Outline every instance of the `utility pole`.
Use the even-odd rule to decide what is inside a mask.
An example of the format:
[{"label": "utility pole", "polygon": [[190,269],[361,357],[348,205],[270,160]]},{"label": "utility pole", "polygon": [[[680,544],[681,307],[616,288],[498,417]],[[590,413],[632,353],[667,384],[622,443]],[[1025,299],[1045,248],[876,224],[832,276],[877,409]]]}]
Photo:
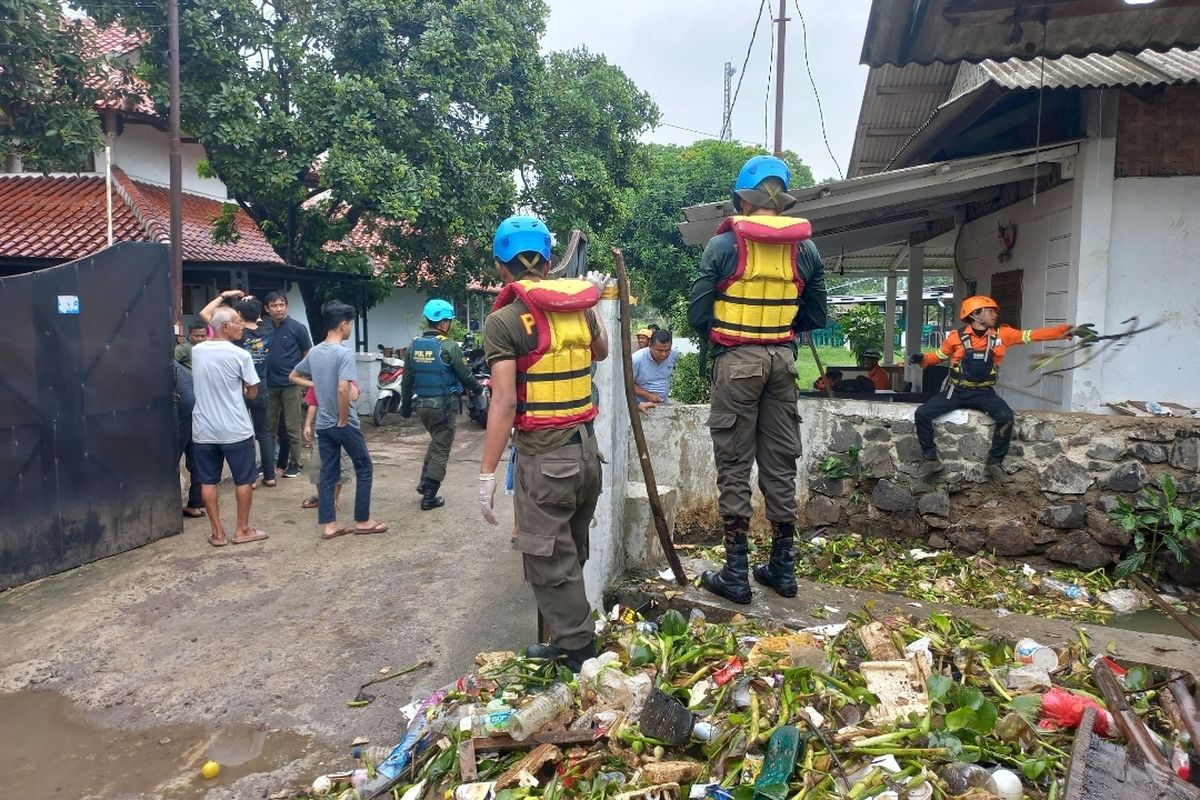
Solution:
[{"label": "utility pole", "polygon": [[732,88],[732,77],[736,74],[737,70],[732,66],[732,63],[727,61],[724,65],[724,95],[723,118],[720,139],[723,141],[732,141],[732,135],[731,122],[732,102],[731,90]]},{"label": "utility pole", "polygon": [[181,204],[182,182],[180,116],[180,48],[178,0],[168,0],[169,71],[170,117],[169,184],[170,212],[170,273],[172,314],[176,335],[182,335],[182,227]]},{"label": "utility pole", "polygon": [[784,16],[785,3],[780,2],[780,17],[774,21],[777,23],[776,46],[777,59],[776,64],[775,111],[774,142],[774,155],[778,157],[782,154],[783,119],[785,50],[786,24],[791,18]]}]

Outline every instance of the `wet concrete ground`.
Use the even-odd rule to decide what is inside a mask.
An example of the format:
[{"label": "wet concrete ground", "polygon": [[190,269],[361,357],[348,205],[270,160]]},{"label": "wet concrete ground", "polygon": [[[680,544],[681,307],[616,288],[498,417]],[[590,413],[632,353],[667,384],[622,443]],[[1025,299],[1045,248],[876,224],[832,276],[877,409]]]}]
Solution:
[{"label": "wet concrete ground", "polygon": [[[185,520],[183,534],[0,594],[0,774],[7,798],[256,798],[307,785],[318,773],[351,767],[350,742],[359,735],[387,745],[399,737],[397,708],[469,671],[476,652],[520,647],[535,634],[535,609],[515,552],[510,548],[511,504],[498,497],[502,523],[493,529],[480,519],[475,488],[483,432],[462,418],[443,493],[445,508],[421,513],[415,487],[427,438],[420,426],[391,416],[380,430],[365,427],[375,466],[372,515],[392,526],[386,534],[319,541],[315,511],[299,507],[313,489],[305,476],[255,491],[251,522],[270,533],[269,541],[215,549],[206,543],[207,519]],[[370,688],[376,702],[360,710],[346,707],[361,683],[428,658],[435,666]],[[199,779],[199,767],[208,757],[223,762],[222,775],[211,782]],[[233,488],[220,487],[226,527],[232,531]],[[351,520],[352,488],[348,486],[340,519]]]}]

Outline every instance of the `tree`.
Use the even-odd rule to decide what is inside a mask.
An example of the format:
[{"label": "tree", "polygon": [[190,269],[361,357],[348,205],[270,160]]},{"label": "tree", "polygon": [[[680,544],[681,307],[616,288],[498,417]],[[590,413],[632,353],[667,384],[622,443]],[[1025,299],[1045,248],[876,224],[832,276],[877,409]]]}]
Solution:
[{"label": "tree", "polygon": [[[648,145],[650,167],[646,184],[633,201],[630,219],[620,237],[626,260],[635,275],[641,299],[669,314],[687,297],[699,266],[703,248],[684,245],[675,226],[683,220],[682,209],[689,206],[718,201],[729,197],[734,178],[747,159],[762,152],[756,147],[706,139],[688,146]],[[799,188],[814,185],[811,171],[794,153],[785,152],[783,157],[792,170],[792,187]]]},{"label": "tree", "polygon": [[543,216],[551,230],[563,236],[573,228],[579,228],[590,237],[592,259],[602,263],[610,260],[607,245],[612,232],[626,225],[636,192],[644,186],[650,167],[649,151],[637,138],[659,120],[658,107],[617,66],[608,63],[604,56],[581,49],[552,53],[547,57],[543,85],[537,95],[536,122],[543,134],[527,153],[520,170],[522,179],[521,204]]},{"label": "tree", "polygon": [[110,65],[102,55],[89,53],[89,30],[84,21],[63,18],[61,4],[47,0],[5,0],[0,11],[0,128],[0,158],[21,157],[24,167],[47,172],[56,169],[78,169],[89,154],[104,147],[96,106],[103,90],[109,88]]},{"label": "tree", "polygon": [[[623,180],[616,166],[632,138],[622,123],[624,113],[638,131],[657,113],[616,68],[584,52],[557,55],[544,62],[538,44],[547,11],[543,0],[318,0],[293,4],[283,0],[191,0],[182,8],[182,123],[207,149],[210,170],[226,184],[231,196],[262,228],[283,259],[294,265],[370,274],[375,269],[363,250],[388,264],[371,288],[373,301],[386,296],[394,280],[451,293],[491,271],[490,241],[496,223],[517,205],[515,171],[542,178],[524,197],[553,218],[561,206],[575,209],[562,216],[587,220],[593,202],[599,222],[618,205]],[[101,20],[121,14],[126,25],[154,32],[140,67],[162,109],[166,103],[166,39],[161,8],[115,0],[83,0]],[[310,314],[334,288],[305,283],[301,285]],[[589,188],[601,165],[611,178],[596,189]],[[597,122],[599,110],[608,108],[619,120]],[[352,230],[357,247],[340,247]]]}]

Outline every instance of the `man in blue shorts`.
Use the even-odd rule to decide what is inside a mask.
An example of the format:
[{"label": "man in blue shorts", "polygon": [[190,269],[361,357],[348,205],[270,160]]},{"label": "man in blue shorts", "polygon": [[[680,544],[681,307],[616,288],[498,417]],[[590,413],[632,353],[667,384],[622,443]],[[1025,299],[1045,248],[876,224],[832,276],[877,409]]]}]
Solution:
[{"label": "man in blue shorts", "polygon": [[224,547],[229,542],[219,516],[218,490],[223,464],[227,463],[233,479],[237,504],[237,523],[232,543],[239,544],[263,540],[269,535],[250,526],[249,515],[257,474],[254,445],[254,428],[244,400],[257,398],[260,380],[249,353],[237,344],[242,338],[243,318],[233,307],[222,306],[212,313],[213,338],[193,347],[192,364],[195,400],[192,434],[197,475],[200,481],[203,501],[212,527],[208,542],[215,547]]}]

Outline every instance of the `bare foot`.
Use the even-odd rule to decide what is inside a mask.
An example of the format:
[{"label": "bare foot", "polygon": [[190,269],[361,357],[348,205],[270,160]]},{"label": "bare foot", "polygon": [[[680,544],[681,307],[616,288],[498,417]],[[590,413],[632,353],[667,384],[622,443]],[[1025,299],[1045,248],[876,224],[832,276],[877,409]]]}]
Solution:
[{"label": "bare foot", "polygon": [[330,539],[355,532],[353,527],[343,527],[335,522],[325,526],[321,535],[321,539]]},{"label": "bare foot", "polygon": [[363,522],[356,522],[354,533],[359,534],[367,534],[382,533],[387,531],[388,527],[386,523],[380,522],[373,520],[368,520]]},{"label": "bare foot", "polygon": [[239,532],[232,540],[232,544],[241,544],[264,540],[268,538],[268,534],[264,531],[253,528],[249,528],[244,531]]}]

